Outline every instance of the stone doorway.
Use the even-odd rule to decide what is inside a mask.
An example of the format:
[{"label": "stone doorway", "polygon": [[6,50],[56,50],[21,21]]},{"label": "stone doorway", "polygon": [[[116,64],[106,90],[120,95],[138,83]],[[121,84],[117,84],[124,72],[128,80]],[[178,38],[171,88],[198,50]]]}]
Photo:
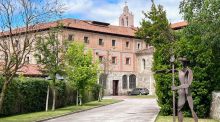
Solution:
[{"label": "stone doorway", "polygon": [[113,96],[118,96],[118,86],[119,80],[113,80]]}]

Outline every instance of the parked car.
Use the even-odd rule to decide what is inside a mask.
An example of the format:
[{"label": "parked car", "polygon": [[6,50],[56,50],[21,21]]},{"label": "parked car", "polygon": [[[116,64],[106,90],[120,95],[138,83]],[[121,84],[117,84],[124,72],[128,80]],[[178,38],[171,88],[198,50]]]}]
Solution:
[{"label": "parked car", "polygon": [[149,94],[149,90],[146,88],[134,88],[132,91],[128,92],[128,95],[148,95]]}]

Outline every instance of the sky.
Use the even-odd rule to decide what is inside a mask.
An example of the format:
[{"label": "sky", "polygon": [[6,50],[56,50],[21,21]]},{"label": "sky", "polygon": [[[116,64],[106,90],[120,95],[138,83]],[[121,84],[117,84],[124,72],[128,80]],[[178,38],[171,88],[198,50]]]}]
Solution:
[{"label": "sky", "polygon": [[[119,23],[119,17],[122,12],[125,5],[125,1],[126,1],[130,11],[133,13],[134,17],[134,23],[135,27],[140,25],[140,21],[144,18],[142,11],[146,12],[150,10],[151,6],[151,0],[62,0],[63,4],[65,4],[65,8],[66,8],[63,18],[72,18],[85,20],[89,20],[105,22],[110,23],[113,25],[118,25]],[[183,20],[181,15],[179,13],[179,4],[181,0],[155,0],[155,4],[160,4],[165,7],[163,8],[166,10],[168,19],[171,23],[178,22]]]}]

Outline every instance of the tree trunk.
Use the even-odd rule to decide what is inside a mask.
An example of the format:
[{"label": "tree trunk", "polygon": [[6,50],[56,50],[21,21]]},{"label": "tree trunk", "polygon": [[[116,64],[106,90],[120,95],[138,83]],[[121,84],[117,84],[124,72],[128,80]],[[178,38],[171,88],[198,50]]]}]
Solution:
[{"label": "tree trunk", "polygon": [[82,97],[80,95],[80,99],[79,103],[80,102],[79,104],[81,107],[82,103]]},{"label": "tree trunk", "polygon": [[49,84],[47,90],[46,105],[46,113],[48,111],[48,107],[49,97]]},{"label": "tree trunk", "polygon": [[56,110],[55,109],[55,107],[56,103],[55,105],[56,99],[56,98],[55,85],[54,87],[53,85],[53,100],[52,111]]},{"label": "tree trunk", "polygon": [[77,89],[76,101],[76,106],[78,106],[79,100],[78,102],[79,94]]},{"label": "tree trunk", "polygon": [[3,104],[4,99],[6,90],[8,85],[8,83],[9,82],[5,81],[4,82],[0,96],[0,112],[2,110]]},{"label": "tree trunk", "polygon": [[100,88],[99,92],[98,101],[101,102],[102,98],[102,89]]}]

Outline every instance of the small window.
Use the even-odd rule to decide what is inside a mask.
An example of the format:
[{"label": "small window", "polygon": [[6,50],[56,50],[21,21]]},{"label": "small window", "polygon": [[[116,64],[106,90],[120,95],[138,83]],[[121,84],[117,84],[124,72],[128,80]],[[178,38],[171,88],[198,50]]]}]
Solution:
[{"label": "small window", "polygon": [[112,45],[113,47],[116,46],[116,40],[112,40]]},{"label": "small window", "polygon": [[129,42],[127,40],[126,45],[127,49],[129,46]]},{"label": "small window", "polygon": [[99,39],[99,45],[102,46],[104,45],[103,39]]},{"label": "small window", "polygon": [[89,40],[88,37],[84,37],[84,43],[89,44]]},{"label": "small window", "polygon": [[142,59],[143,65],[143,69],[147,68],[146,67],[146,63],[145,59]]},{"label": "small window", "polygon": [[30,59],[28,55],[25,60],[26,64],[29,64],[30,63]]},{"label": "small window", "polygon": [[19,42],[20,41],[16,40],[15,41],[14,47],[19,48]]},{"label": "small window", "polygon": [[73,36],[74,35],[70,34],[68,36],[68,41],[72,41],[73,40]]},{"label": "small window", "polygon": [[112,64],[116,64],[116,57],[112,57]]},{"label": "small window", "polygon": [[102,62],[103,60],[103,56],[99,56],[99,61]]},{"label": "small window", "polygon": [[136,48],[140,49],[140,43],[138,43],[138,47]]},{"label": "small window", "polygon": [[126,58],[126,64],[129,65],[130,63],[130,58]]}]

